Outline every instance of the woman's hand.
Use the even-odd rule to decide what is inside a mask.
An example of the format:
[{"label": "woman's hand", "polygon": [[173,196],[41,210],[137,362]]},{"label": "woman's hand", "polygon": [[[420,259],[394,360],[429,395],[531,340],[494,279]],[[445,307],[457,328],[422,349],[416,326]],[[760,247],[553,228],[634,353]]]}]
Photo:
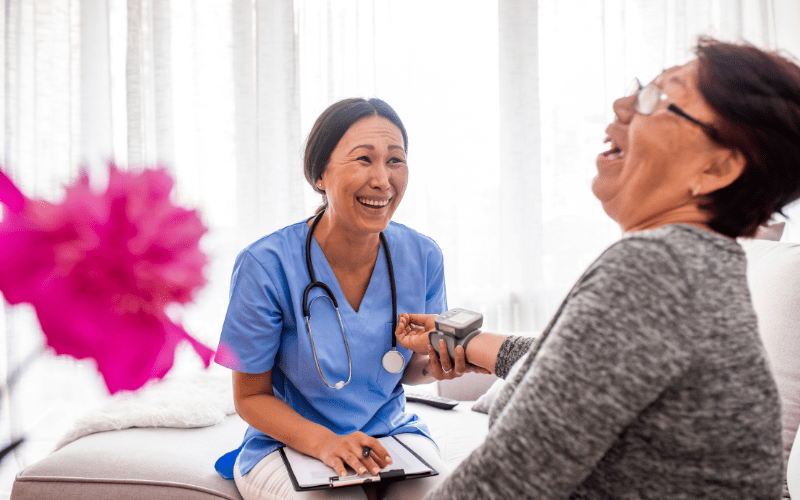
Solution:
[{"label": "woman's hand", "polygon": [[429,338],[429,332],[435,329],[435,315],[401,313],[399,317],[396,335],[400,345],[416,353],[428,355],[428,363],[422,374],[426,376],[431,376],[437,380],[450,380],[471,372],[489,374],[488,370],[467,363],[463,347],[458,345],[455,349],[455,360],[451,360],[444,340],[439,341],[438,352],[431,344]]},{"label": "woman's hand", "polygon": [[[319,459],[335,470],[340,477],[347,477],[346,466],[348,466],[359,474],[364,474],[368,471],[374,475],[378,474],[383,467],[393,462],[388,453],[378,440],[361,432],[355,432],[346,436],[335,435],[329,439],[321,446]],[[366,447],[371,451],[366,457],[363,453]]]}]

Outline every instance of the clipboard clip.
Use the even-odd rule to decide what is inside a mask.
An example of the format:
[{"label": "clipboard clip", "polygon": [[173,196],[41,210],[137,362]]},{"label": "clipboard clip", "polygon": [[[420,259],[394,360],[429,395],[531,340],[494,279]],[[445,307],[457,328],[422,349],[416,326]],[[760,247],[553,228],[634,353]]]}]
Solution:
[{"label": "clipboard clip", "polygon": [[385,480],[390,479],[396,477],[404,477],[405,475],[404,469],[393,469],[383,472],[379,473],[380,480]]},{"label": "clipboard clip", "polygon": [[337,487],[374,482],[380,481],[380,477],[365,477],[357,475],[352,476],[342,477],[334,476],[329,478],[331,487]]},{"label": "clipboard clip", "polygon": [[404,477],[405,475],[404,469],[394,469],[385,472],[381,472],[378,476],[361,476],[357,475],[344,477],[334,476],[329,478],[331,487],[339,487],[357,484],[362,484],[381,481],[397,477]]}]

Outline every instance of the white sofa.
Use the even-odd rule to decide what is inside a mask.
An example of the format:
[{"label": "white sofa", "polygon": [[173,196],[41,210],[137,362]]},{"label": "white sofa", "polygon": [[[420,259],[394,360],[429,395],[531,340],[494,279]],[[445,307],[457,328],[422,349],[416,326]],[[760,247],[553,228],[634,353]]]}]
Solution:
[{"label": "white sofa", "polygon": [[[206,399],[215,410],[204,415],[193,415],[196,406],[191,397],[182,396],[183,402],[177,408],[169,401],[169,394],[178,394],[187,386],[181,381],[165,381],[161,394],[153,398],[153,391],[145,390],[139,397],[115,401],[97,415],[87,415],[67,437],[67,443],[40,461],[19,472],[15,479],[10,498],[14,500],[79,499],[107,500],[162,499],[241,499],[233,482],[221,478],[214,470],[214,461],[224,453],[236,447],[244,434],[247,425],[233,412],[232,395],[223,414],[214,414],[226,404],[219,404],[218,384],[230,387],[229,377],[203,377],[204,390],[197,393],[197,400]],[[487,415],[471,411],[472,402],[463,402],[451,410],[443,410],[416,403],[408,403],[410,409],[427,422],[447,464],[452,469],[481,442],[487,431]],[[155,409],[150,413],[141,411],[146,404]],[[216,424],[196,427],[212,421]]]},{"label": "white sofa", "polygon": [[[800,424],[800,245],[759,239],[740,241],[748,257],[748,278],[753,304],[757,314],[762,341],[767,352],[782,400],[782,421],[785,458],[787,462]],[[800,487],[800,466],[796,465],[790,472],[794,474],[795,488]],[[794,491],[795,497],[800,499],[800,491]]]},{"label": "white sofa", "polygon": [[[237,443],[246,426],[237,415],[221,416],[215,425],[188,429],[162,428],[132,428],[90,434],[71,442],[17,474],[10,500],[83,499],[219,499],[240,500],[239,495],[232,481],[222,480],[213,469],[214,460]],[[742,241],[748,256],[748,273],[754,305],[757,313],[765,347],[769,355],[782,398],[785,451],[788,458],[800,421],[800,245],[760,240]],[[414,403],[408,405],[427,422],[448,466],[454,467],[482,441],[487,431],[487,415],[472,411],[473,402],[464,401],[452,410],[442,410]],[[468,400],[477,399],[494,382],[492,377],[472,375],[439,384],[441,395]],[[793,457],[794,474],[800,474],[800,458]],[[800,476],[789,483],[800,488]]]},{"label": "white sofa", "polygon": [[[800,498],[800,443],[796,446],[793,445],[787,466],[787,471],[788,493],[796,498]],[[800,442],[796,437],[796,441]]]}]

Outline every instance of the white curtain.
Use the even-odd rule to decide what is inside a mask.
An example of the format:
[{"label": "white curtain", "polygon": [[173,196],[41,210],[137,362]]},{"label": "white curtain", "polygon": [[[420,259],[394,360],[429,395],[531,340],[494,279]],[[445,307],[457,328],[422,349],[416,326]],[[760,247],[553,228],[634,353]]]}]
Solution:
[{"label": "white curtain", "polygon": [[[174,312],[192,334],[215,347],[226,306],[229,275],[236,252],[252,240],[312,214],[320,199],[304,181],[301,159],[304,139],[318,114],[335,101],[349,96],[382,97],[398,111],[409,132],[410,185],[395,219],[433,237],[444,251],[449,304],[483,311],[486,329],[528,332],[542,328],[580,272],[620,233],[605,215],[589,189],[613,103],[634,76],[648,81],[664,68],[687,61],[699,33],[731,40],[744,38],[761,47],[800,50],[800,13],[795,0],[260,0],[5,0],[0,39],[3,70],[0,88],[0,117],[4,124],[0,161],[27,194],[53,199],[84,164],[99,187],[105,183],[107,160],[126,166],[165,164],[177,179],[177,201],[200,209],[210,230],[203,243],[211,258],[208,286],[193,306]],[[6,370],[42,342],[35,321],[26,307],[3,309]],[[800,241],[800,231],[790,229],[788,235]],[[34,401],[34,387],[24,393]]]}]

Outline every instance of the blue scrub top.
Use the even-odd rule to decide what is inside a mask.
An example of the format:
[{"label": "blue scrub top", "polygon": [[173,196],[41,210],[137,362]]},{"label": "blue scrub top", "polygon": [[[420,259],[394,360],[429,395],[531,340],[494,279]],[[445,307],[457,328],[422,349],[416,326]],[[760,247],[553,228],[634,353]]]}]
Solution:
[{"label": "blue scrub top", "polygon": [[[273,392],[302,416],[341,435],[359,431],[372,436],[415,433],[430,437],[429,431],[416,415],[405,412],[405,399],[400,379],[403,373],[391,374],[382,367],[382,356],[392,348],[392,308],[390,283],[384,249],[381,245],[368,288],[357,312],[352,309],[316,240],[312,240],[311,255],[316,279],[328,285],[337,301],[352,360],[352,381],[340,390],[328,388],[318,374],[303,314],[303,293],[310,281],[305,259],[305,242],[309,228],[305,221],[284,228],[255,242],[243,250],[236,259],[231,281],[230,300],[215,361],[231,369],[246,373],[262,373],[272,370]],[[398,312],[439,314],[447,309],[442,251],[433,240],[403,225],[391,222],[384,232],[390,250],[396,282]],[[329,384],[348,379],[348,358],[336,312],[330,301],[321,297],[310,306],[310,322],[319,365]],[[250,426],[240,447],[217,460],[216,469],[225,478],[233,478],[233,466],[238,455],[240,472],[246,475],[262,458],[284,445]],[[398,345],[397,349],[409,363],[412,352]],[[316,286],[309,295],[308,302],[325,292]]]}]

